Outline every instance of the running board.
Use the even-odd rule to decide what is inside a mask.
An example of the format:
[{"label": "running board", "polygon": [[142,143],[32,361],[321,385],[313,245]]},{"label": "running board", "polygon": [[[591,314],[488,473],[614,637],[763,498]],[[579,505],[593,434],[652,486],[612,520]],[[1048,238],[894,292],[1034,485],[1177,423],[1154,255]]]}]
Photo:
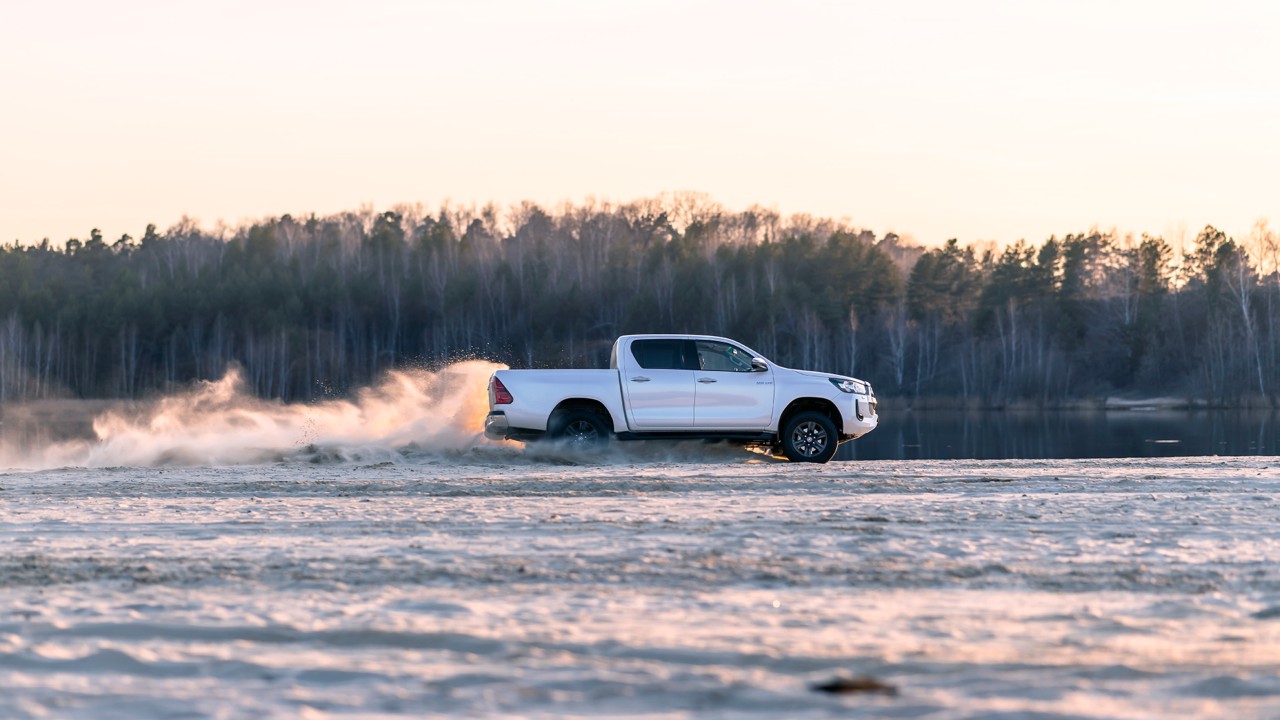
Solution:
[{"label": "running board", "polygon": [[776,442],[776,435],[772,433],[748,432],[639,432],[618,432],[615,437],[620,441],[659,440],[725,440],[767,443]]}]

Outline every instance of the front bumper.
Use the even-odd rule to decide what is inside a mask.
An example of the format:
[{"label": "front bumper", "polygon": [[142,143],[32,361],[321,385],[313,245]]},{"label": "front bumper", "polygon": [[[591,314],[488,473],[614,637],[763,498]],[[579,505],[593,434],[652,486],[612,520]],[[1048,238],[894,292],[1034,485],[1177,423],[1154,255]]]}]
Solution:
[{"label": "front bumper", "polygon": [[855,416],[860,420],[867,418],[878,418],[877,407],[878,409],[878,402],[874,395],[855,397]]},{"label": "front bumper", "polygon": [[848,439],[853,439],[863,436],[878,426],[878,403],[874,395],[856,395],[853,400],[853,410],[851,414],[846,412],[844,419],[843,438]]}]

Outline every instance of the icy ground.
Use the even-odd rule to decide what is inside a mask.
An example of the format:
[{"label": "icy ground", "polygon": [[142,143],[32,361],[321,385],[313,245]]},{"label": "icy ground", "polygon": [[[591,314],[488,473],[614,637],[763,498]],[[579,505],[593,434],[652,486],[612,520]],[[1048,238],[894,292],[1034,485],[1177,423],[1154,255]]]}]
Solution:
[{"label": "icy ground", "polygon": [[[643,452],[574,464],[503,447],[405,457],[365,464],[312,455],[258,466],[8,470],[0,474],[0,718],[511,716],[1038,718],[1280,718],[1280,458],[1081,461],[834,463],[820,467],[773,462],[739,450],[697,445],[674,457]],[[828,695],[810,687],[840,676],[870,676],[897,691]]]}]

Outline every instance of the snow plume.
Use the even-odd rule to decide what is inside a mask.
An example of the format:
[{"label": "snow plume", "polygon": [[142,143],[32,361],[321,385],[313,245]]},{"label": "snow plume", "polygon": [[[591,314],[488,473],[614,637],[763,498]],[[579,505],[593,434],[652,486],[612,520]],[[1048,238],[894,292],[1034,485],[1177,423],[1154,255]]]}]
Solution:
[{"label": "snow plume", "polygon": [[334,400],[305,404],[290,404],[259,399],[246,393],[239,370],[232,369],[220,380],[200,383],[190,390],[130,409],[118,408],[99,413],[92,422],[95,440],[62,442],[6,464],[49,467],[90,466],[222,465],[300,459],[341,461],[391,459],[415,452],[427,454],[461,452],[484,440],[481,433],[487,408],[487,381],[492,372],[505,366],[475,360],[456,363],[436,372],[411,370],[390,372],[379,384],[362,389],[353,400]]}]

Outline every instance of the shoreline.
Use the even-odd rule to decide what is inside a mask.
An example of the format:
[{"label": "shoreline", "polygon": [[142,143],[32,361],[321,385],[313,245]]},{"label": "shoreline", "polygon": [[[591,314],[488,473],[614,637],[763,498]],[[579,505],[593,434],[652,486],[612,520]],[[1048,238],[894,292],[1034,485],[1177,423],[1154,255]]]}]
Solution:
[{"label": "shoreline", "polygon": [[1026,400],[997,401],[973,398],[969,399],[942,397],[908,397],[878,396],[881,407],[899,408],[908,412],[952,411],[957,412],[1147,412],[1163,411],[1186,412],[1221,411],[1280,412],[1280,405],[1266,397],[1248,397],[1229,402],[1219,402],[1201,398],[1168,396],[1158,397],[1139,397],[1109,396],[1060,400],[1049,402]]}]

